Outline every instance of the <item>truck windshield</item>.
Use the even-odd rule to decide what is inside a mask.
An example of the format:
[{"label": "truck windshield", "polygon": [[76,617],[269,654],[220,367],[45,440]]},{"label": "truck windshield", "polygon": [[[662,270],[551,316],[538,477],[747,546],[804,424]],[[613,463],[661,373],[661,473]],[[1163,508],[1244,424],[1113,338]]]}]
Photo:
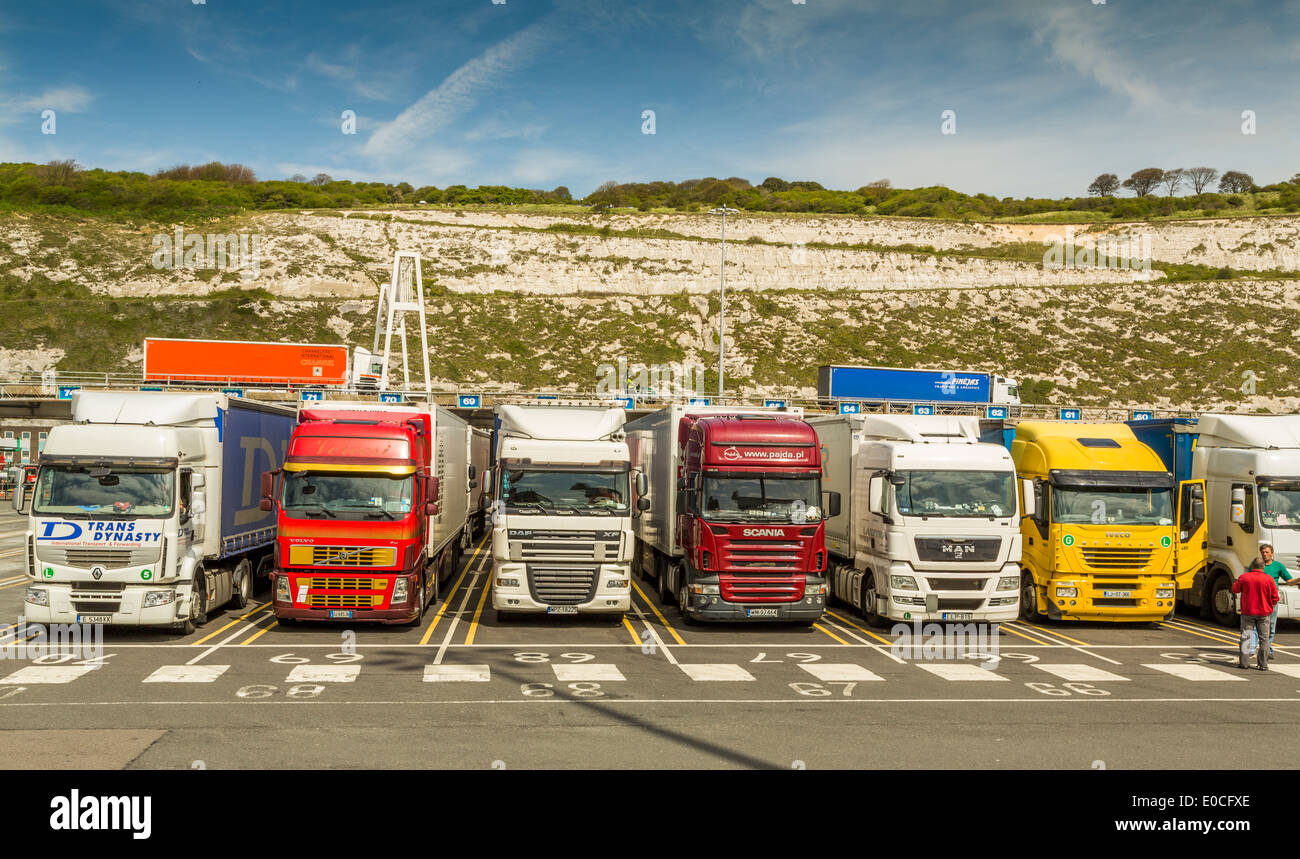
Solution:
[{"label": "truck windshield", "polygon": [[820,480],[816,475],[800,474],[756,474],[752,476],[713,476],[706,474],[703,481],[703,519],[710,521],[767,521],[793,523],[820,521]]},{"label": "truck windshield", "polygon": [[628,496],[629,477],[626,471],[563,470],[511,468],[503,470],[501,481],[502,497],[508,513],[536,513],[541,512],[571,515],[576,512],[600,515],[629,513]]},{"label": "truck windshield", "polygon": [[1063,524],[1134,525],[1169,525],[1173,524],[1172,501],[1172,489],[1136,489],[1101,487],[1067,488],[1052,486],[1052,499],[1053,521]]},{"label": "truck windshield", "polygon": [[894,474],[904,482],[896,490],[897,513],[904,516],[967,517],[1010,517],[1016,511],[1014,472],[948,470],[944,471],[901,471]]},{"label": "truck windshield", "polygon": [[175,493],[175,474],[173,469],[166,468],[48,465],[40,469],[34,492],[33,513],[50,514],[76,518],[167,518],[172,515]]},{"label": "truck windshield", "polygon": [[395,519],[404,517],[412,508],[414,493],[414,475],[376,475],[306,471],[286,472],[283,483],[282,508],[290,518],[380,519]]},{"label": "truck windshield", "polygon": [[1300,482],[1293,483],[1269,483],[1259,485],[1259,507],[1261,523],[1264,527],[1300,529]]}]

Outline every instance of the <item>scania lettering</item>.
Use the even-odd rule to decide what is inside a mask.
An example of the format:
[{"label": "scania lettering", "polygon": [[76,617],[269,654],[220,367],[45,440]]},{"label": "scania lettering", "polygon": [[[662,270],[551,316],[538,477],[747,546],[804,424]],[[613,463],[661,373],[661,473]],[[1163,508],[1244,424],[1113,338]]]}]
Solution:
[{"label": "scania lettering", "polygon": [[[257,475],[281,463],[293,424],[293,410],[215,394],[129,393],[77,391],[72,394],[73,424],[51,428],[32,495],[25,614],[30,623],[104,623],[133,626],[167,626],[186,634],[205,622],[209,613],[228,602],[242,608],[251,597],[256,577],[266,577],[271,566],[275,519],[257,505]],[[23,513],[28,499],[15,492],[14,507]]]},{"label": "scania lettering", "polygon": [[798,409],[780,410],[674,405],[627,424],[639,506],[633,521],[637,536],[634,563],[640,577],[653,582],[661,602],[676,605],[684,621],[795,621],[810,625],[824,615],[826,595],[823,509],[838,512],[839,494],[821,492],[822,458],[816,435]]},{"label": "scania lettering", "polygon": [[823,485],[847,498],[840,515],[827,519],[825,540],[832,560],[828,576],[833,596],[858,609],[872,626],[887,621],[1008,621],[1017,618],[1021,547],[1014,467],[1009,452],[1001,445],[982,442],[977,417],[870,415],[836,415],[810,418],[824,452]]}]

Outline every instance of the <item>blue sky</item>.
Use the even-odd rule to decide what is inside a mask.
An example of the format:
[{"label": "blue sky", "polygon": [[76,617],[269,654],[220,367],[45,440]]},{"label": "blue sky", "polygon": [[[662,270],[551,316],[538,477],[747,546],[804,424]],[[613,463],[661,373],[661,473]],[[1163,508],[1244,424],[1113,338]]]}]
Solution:
[{"label": "blue sky", "polygon": [[[0,162],[73,158],[83,165],[144,171],[212,160],[246,163],[263,179],[324,172],[338,178],[436,184],[506,184],[549,189],[562,183],[581,196],[603,182],[741,176],[757,182],[770,175],[850,189],[883,177],[902,187],[935,184],[1000,196],[1077,195],[1102,171],[1126,175],[1142,167],[1208,166],[1246,171],[1262,184],[1300,173],[1300,0],[1011,0],[805,0],[422,0],[408,3],[145,0],[55,2],[0,7]],[[42,134],[41,110],[56,110],[56,134]],[[944,110],[956,112],[956,135],[940,133]],[[341,133],[343,110],[357,114],[356,134]],[[642,134],[642,111],[655,110],[655,135]],[[1256,112],[1256,134],[1241,133],[1244,110]]]}]

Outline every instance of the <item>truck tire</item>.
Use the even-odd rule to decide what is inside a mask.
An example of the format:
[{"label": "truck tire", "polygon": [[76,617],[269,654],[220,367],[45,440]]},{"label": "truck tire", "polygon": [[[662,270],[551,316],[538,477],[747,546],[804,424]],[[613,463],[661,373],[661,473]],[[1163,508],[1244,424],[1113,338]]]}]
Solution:
[{"label": "truck tire", "polygon": [[1237,612],[1233,607],[1231,588],[1231,577],[1225,571],[1219,571],[1214,577],[1210,586],[1207,600],[1212,617],[1218,623],[1224,626],[1231,627],[1239,624]]},{"label": "truck tire", "polygon": [[241,609],[247,606],[252,596],[254,574],[250,563],[245,557],[236,567],[232,574],[236,580],[232,582],[232,592],[231,603],[234,608]]},{"label": "truck tire", "polygon": [[677,599],[679,614],[684,625],[692,626],[699,622],[689,613],[686,607],[689,605],[689,594],[687,586],[686,577],[681,574],[678,589]]},{"label": "truck tire", "polygon": [[657,575],[656,576],[656,592],[660,602],[663,606],[667,607],[672,605],[676,602],[675,597],[670,587],[667,565],[660,561],[655,563]]},{"label": "truck tire", "polygon": [[407,624],[413,626],[418,626],[422,624],[427,595],[424,581],[422,580],[417,592],[417,610],[415,618]]},{"label": "truck tire", "polygon": [[192,596],[190,617],[196,627],[204,625],[207,621],[208,606],[207,601],[208,594],[207,583],[207,573],[199,566],[195,571],[194,576],[196,587]]},{"label": "truck tire", "polygon": [[863,578],[860,599],[860,611],[869,628],[883,628],[886,624],[886,619],[879,614],[876,609],[876,592],[873,574],[867,573]]},{"label": "truck tire", "polygon": [[1022,570],[1021,578],[1019,619],[1026,621],[1037,621],[1042,617],[1037,608],[1038,588],[1031,573]]}]

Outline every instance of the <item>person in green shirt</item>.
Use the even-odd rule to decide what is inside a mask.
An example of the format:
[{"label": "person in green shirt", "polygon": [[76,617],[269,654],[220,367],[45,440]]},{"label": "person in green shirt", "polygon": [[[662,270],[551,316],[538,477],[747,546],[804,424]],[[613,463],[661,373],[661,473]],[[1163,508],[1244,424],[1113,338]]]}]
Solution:
[{"label": "person in green shirt", "polygon": [[[1274,579],[1279,587],[1285,582],[1290,582],[1293,578],[1284,564],[1274,558],[1274,550],[1272,544],[1266,541],[1261,541],[1259,545],[1261,557],[1263,561],[1263,571]],[[1275,606],[1270,619],[1270,626],[1269,657],[1274,657],[1273,644],[1276,634],[1278,608]]]}]

